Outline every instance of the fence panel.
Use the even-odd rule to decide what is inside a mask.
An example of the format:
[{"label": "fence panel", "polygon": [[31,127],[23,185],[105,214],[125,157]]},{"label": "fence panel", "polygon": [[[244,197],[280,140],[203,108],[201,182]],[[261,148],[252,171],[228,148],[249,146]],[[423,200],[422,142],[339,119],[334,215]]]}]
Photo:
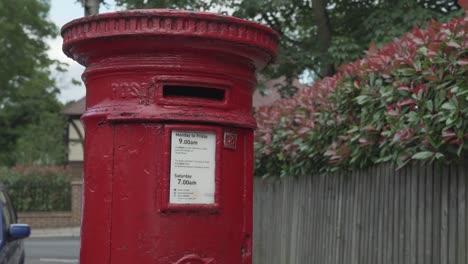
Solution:
[{"label": "fence panel", "polygon": [[254,264],[300,264],[309,263],[332,264],[365,264],[369,263],[390,264],[406,264],[433,263],[466,264],[468,259],[467,241],[468,235],[467,211],[468,165],[454,165],[450,166],[411,164],[400,170],[391,165],[382,165],[366,170],[347,174],[319,175],[309,177],[255,180],[254,203]]}]

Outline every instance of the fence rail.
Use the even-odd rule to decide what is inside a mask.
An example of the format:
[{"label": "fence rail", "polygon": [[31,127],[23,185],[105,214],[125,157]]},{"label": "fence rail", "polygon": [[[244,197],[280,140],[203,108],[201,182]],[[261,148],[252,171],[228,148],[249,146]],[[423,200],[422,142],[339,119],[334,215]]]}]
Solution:
[{"label": "fence rail", "polygon": [[350,173],[346,175],[323,175],[307,177],[264,180],[256,179],[254,197],[254,264],[261,264],[329,264],[463,264],[468,263],[467,189],[468,165],[455,166],[425,165],[413,164],[397,171],[391,165],[383,165],[363,171]]}]

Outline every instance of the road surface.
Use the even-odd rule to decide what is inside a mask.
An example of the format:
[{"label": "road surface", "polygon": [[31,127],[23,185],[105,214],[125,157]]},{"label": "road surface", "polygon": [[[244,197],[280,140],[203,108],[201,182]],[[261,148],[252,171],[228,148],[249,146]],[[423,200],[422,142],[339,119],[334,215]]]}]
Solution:
[{"label": "road surface", "polygon": [[79,238],[29,238],[25,240],[26,260],[26,264],[53,264],[70,263],[68,264],[78,263],[79,249],[80,242]]}]

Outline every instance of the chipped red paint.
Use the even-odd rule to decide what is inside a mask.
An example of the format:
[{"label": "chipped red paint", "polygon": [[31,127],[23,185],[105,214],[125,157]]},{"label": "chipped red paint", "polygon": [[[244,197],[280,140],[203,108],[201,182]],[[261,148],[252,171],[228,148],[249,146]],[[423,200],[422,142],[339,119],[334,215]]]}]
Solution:
[{"label": "chipped red paint", "polygon": [[[75,20],[65,25],[62,30],[64,53],[87,67],[83,77],[87,90],[87,109],[82,118],[86,130],[85,147],[85,180],[80,262],[84,264],[97,263],[126,264],[130,263],[193,264],[250,264],[252,256],[252,205],[253,133],[256,123],[252,116],[252,92],[256,83],[255,72],[276,58],[278,35],[270,29],[258,24],[231,17],[206,13],[163,10],[140,10],[98,15]],[[216,134],[215,199],[214,204],[169,204],[169,195],[171,136],[172,130],[209,131]]]},{"label": "chipped red paint", "polygon": [[196,255],[188,255],[184,257],[177,262],[175,263],[178,264],[215,264],[215,261],[211,258],[202,258]]}]

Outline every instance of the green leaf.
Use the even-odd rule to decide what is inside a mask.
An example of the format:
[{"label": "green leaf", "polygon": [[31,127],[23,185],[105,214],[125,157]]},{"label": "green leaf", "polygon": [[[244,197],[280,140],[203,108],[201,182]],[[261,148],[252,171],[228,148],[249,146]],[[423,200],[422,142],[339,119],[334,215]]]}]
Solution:
[{"label": "green leaf", "polygon": [[444,103],[441,107],[442,109],[451,110],[456,110],[456,105],[454,105],[452,101],[451,101]]},{"label": "green leaf", "polygon": [[347,133],[353,133],[359,130],[359,127],[355,126],[352,127],[352,128],[347,131]]},{"label": "green leaf", "polygon": [[445,124],[448,126],[452,125],[456,120],[455,118],[450,117],[449,116],[446,120]]},{"label": "green leaf", "polygon": [[408,121],[413,123],[418,121],[419,119],[417,113],[414,111],[412,111],[408,113]]},{"label": "green leaf", "polygon": [[453,83],[453,80],[449,80],[451,81],[447,81],[437,86],[436,87],[437,90],[443,89],[447,87],[452,83]]},{"label": "green leaf", "polygon": [[387,137],[391,135],[393,133],[390,131],[384,131],[380,134],[383,136]]},{"label": "green leaf", "polygon": [[426,151],[422,151],[424,152],[420,152],[415,154],[411,157],[412,159],[421,160],[427,159],[432,157],[436,154],[434,152]]},{"label": "green leaf", "polygon": [[413,65],[417,71],[420,71],[421,69],[421,61],[419,60],[415,60]]},{"label": "green leaf", "polygon": [[422,47],[417,51],[419,52],[423,55],[425,55],[423,56],[427,55],[427,53],[428,49],[426,47]]},{"label": "green leaf", "polygon": [[356,96],[356,101],[359,105],[363,105],[364,104],[368,101],[369,97],[366,95],[361,95],[357,97]]},{"label": "green leaf", "polygon": [[464,147],[464,143],[461,143],[457,151],[457,156],[460,157],[463,149]]},{"label": "green leaf", "polygon": [[467,94],[468,93],[468,89],[466,90],[462,90],[464,91],[457,92],[457,96],[461,96]]},{"label": "green leaf", "polygon": [[370,86],[374,86],[375,82],[376,76],[374,72],[372,72],[371,74],[370,72],[369,78],[369,82]]},{"label": "green leaf", "polygon": [[405,68],[403,69],[399,69],[398,72],[402,74],[404,76],[413,76],[417,74],[415,73],[417,73],[415,69],[409,68]]},{"label": "green leaf", "polygon": [[431,100],[429,100],[425,102],[425,104],[428,109],[428,110],[432,112],[434,108],[433,109],[433,104]]},{"label": "green leaf", "polygon": [[445,59],[441,57],[435,57],[429,60],[431,61],[431,62],[435,64],[444,64],[449,62]]},{"label": "green leaf", "polygon": [[457,86],[455,86],[451,88],[450,87],[450,91],[453,93],[457,93],[459,91],[459,87]]}]

